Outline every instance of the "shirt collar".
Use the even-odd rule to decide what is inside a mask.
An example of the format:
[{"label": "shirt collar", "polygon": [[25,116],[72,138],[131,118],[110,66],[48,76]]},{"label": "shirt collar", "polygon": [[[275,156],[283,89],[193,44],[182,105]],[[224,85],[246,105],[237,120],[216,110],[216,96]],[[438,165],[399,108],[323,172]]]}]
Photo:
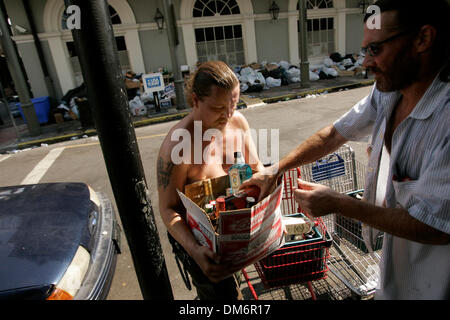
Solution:
[{"label": "shirt collar", "polygon": [[449,91],[449,83],[443,82],[439,79],[439,72],[438,74],[432,83],[428,88],[425,93],[414,108],[409,117],[416,119],[422,120],[426,119],[439,107],[441,102],[443,98],[442,94]]}]

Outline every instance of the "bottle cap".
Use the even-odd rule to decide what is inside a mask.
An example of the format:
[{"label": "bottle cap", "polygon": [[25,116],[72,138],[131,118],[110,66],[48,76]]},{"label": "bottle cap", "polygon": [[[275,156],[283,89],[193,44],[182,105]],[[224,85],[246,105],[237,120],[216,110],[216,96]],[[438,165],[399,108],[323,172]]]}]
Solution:
[{"label": "bottle cap", "polygon": [[237,158],[241,157],[242,156],[241,152],[234,152],[234,157]]}]

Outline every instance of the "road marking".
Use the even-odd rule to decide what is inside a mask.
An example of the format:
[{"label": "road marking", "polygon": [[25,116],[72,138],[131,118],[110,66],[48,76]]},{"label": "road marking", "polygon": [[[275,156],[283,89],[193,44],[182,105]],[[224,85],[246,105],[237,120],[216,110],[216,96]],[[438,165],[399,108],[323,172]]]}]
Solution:
[{"label": "road marking", "polygon": [[0,162],[1,162],[11,157],[11,155],[5,155],[5,156],[0,158]]},{"label": "road marking", "polygon": [[21,183],[22,184],[34,184],[38,183],[51,166],[59,156],[65,148],[66,147],[59,147],[61,148],[56,148],[50,151],[34,168],[26,177]]}]

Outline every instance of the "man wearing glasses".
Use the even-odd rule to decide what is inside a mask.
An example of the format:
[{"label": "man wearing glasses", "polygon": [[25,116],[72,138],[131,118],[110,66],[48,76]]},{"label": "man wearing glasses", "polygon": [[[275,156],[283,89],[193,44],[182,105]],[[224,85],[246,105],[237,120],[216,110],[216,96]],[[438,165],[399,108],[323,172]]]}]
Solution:
[{"label": "man wearing glasses", "polygon": [[314,134],[274,166],[250,179],[243,186],[255,184],[261,188],[261,196],[265,195],[278,176],[287,170],[316,160],[334,151],[347,141],[361,140],[368,136],[372,137],[364,197],[367,201],[360,201],[333,191],[328,187],[299,180],[299,188],[295,192],[296,199],[304,211],[318,217],[331,213],[335,213],[359,220],[372,227],[385,232],[380,267],[381,272],[375,299],[450,299],[450,93],[448,80],[449,74],[449,3],[445,0],[380,0],[373,3],[380,8],[381,29],[371,29],[365,24],[362,46],[365,53],[364,66],[374,74],[376,82],[370,94],[359,102],[337,121]]}]

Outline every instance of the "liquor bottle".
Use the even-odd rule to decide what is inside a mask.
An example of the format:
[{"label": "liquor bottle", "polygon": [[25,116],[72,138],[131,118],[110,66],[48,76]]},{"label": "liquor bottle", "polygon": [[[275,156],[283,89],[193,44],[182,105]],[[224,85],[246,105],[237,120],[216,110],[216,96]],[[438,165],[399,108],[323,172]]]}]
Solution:
[{"label": "liquor bottle", "polygon": [[203,180],[204,195],[204,199],[203,206],[210,203],[211,201],[215,200],[215,198],[213,194],[211,180],[209,179],[205,179],[207,180]]},{"label": "liquor bottle", "polygon": [[[259,187],[253,186],[248,188],[247,188],[236,193],[228,196],[224,198],[225,200],[225,209],[228,210],[236,210],[241,209],[248,208],[248,203],[247,199],[249,198],[258,199],[260,191]],[[257,202],[255,201],[256,202],[251,205],[253,205]]]},{"label": "liquor bottle", "polygon": [[246,180],[252,177],[252,170],[250,166],[246,164],[242,156],[241,152],[234,152],[235,162],[230,168],[228,172],[229,177],[230,181],[230,185],[233,193],[237,193],[241,184]]}]

